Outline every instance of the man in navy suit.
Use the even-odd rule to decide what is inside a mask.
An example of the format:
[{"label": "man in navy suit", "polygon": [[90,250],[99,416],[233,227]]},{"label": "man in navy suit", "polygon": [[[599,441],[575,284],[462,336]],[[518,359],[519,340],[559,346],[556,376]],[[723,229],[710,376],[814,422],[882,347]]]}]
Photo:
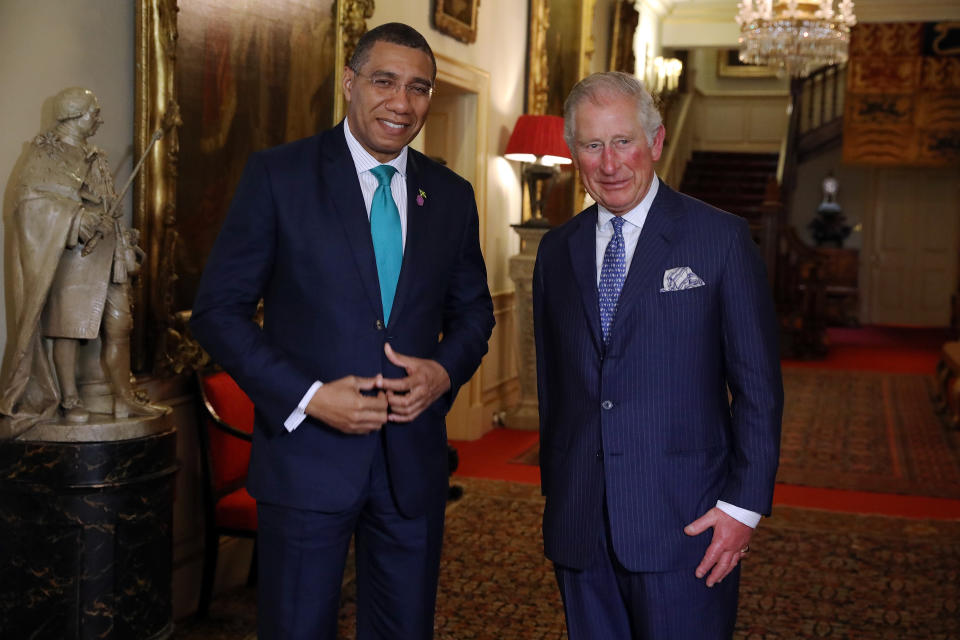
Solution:
[{"label": "man in navy suit", "polygon": [[[247,488],[258,503],[258,629],[260,639],[336,638],[341,583],[350,539],[355,538],[357,578],[357,638],[431,639],[448,480],[445,417],[459,387],[474,373],[486,351],[494,320],[479,239],[478,216],[471,184],[407,146],[425,122],[436,76],[435,58],[423,36],[406,25],[391,22],[363,35],[341,79],[349,108],[341,125],[315,136],[251,155],[231,207],[207,264],[193,310],[192,329],[198,340],[251,397],[257,411]],[[261,297],[265,306],[262,329],[251,320]]]},{"label": "man in navy suit", "polygon": [[545,235],[539,248],[533,286],[540,419],[542,491],[546,499],[543,527],[546,554],[554,563],[571,639],[705,640],[731,637],[736,616],[739,566],[760,516],[770,512],[778,457],[783,395],[778,353],[778,330],[764,268],[744,220],[677,193],[657,179],[653,165],[663,150],[664,126],[649,94],[635,77],[616,72],[591,75],[573,89],[565,104],[565,137],[587,190],[597,203]]}]

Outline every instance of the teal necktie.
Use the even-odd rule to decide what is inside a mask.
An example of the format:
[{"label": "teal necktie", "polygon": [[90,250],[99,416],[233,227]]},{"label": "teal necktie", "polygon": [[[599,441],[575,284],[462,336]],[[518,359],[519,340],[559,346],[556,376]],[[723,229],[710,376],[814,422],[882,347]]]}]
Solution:
[{"label": "teal necktie", "polygon": [[370,215],[371,232],[375,254],[385,323],[389,320],[402,262],[402,232],[399,212],[392,196],[390,184],[396,168],[388,165],[380,165],[370,170],[379,183],[372,200]]}]

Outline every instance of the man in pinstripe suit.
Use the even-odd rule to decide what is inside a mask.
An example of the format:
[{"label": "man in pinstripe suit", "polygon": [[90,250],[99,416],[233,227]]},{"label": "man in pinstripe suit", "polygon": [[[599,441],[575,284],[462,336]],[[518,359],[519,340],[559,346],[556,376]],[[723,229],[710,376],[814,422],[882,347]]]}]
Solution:
[{"label": "man in pinstripe suit", "polygon": [[649,94],[633,76],[616,72],[591,75],[574,87],[565,105],[565,136],[587,191],[598,203],[544,236],[539,249],[533,288],[540,418],[542,490],[546,498],[543,527],[546,555],[554,562],[571,640],[627,639],[699,640],[731,637],[736,617],[739,565],[761,515],[770,513],[778,456],[783,397],[778,351],[778,330],[764,267],[742,219],[675,192],[656,178],[653,165],[663,151],[664,127]]}]

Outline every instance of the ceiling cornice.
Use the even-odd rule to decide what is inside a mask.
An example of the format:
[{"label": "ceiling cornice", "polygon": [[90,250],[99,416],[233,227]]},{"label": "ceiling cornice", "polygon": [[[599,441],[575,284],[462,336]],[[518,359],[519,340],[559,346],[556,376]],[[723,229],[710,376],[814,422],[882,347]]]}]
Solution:
[{"label": "ceiling cornice", "polygon": [[671,10],[664,20],[675,22],[719,22],[732,21],[737,11],[737,3],[729,0],[677,0],[672,3]]},{"label": "ceiling cornice", "polygon": [[[855,4],[855,12],[859,21],[868,23],[883,22],[934,21],[960,20],[960,3],[955,0],[922,0],[914,2],[904,2],[900,0],[864,0]],[[737,2],[733,0],[669,0],[669,12],[664,17],[664,23],[718,23],[732,22],[737,12]]]}]

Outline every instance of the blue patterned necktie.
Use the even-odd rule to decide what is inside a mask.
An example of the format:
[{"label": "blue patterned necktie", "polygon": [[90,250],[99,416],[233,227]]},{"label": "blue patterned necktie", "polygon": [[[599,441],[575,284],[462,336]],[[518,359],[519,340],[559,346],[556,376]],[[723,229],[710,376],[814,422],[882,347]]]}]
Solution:
[{"label": "blue patterned necktie", "polygon": [[396,169],[389,165],[380,165],[370,170],[379,183],[372,200],[370,215],[371,232],[377,267],[385,323],[389,320],[402,262],[402,232],[399,212],[392,196],[390,184]]},{"label": "blue patterned necktie", "polygon": [[599,283],[599,305],[602,337],[604,344],[608,344],[611,327],[615,318],[618,300],[626,276],[626,265],[625,244],[622,232],[622,228],[625,221],[622,217],[614,216],[611,221],[614,230],[614,234],[607,246],[603,258]]}]

